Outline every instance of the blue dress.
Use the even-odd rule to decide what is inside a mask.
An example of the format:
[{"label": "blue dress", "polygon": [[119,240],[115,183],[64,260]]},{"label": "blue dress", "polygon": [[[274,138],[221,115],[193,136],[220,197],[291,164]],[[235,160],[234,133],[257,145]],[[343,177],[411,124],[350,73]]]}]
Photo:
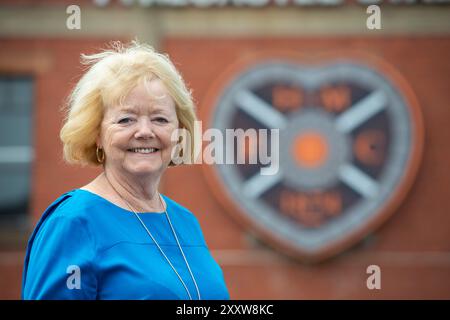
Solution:
[{"label": "blue dress", "polygon": [[[46,209],[29,240],[24,265],[22,285],[22,299],[28,299],[185,299],[189,299],[186,289],[134,214],[89,191],[75,189],[61,196]],[[198,221],[191,212],[167,197],[163,195],[171,221],[197,283],[202,299],[217,300],[230,299],[221,269],[209,252]],[[188,288],[193,299],[198,299],[197,291],[175,239],[165,214],[166,213],[138,213],[143,221],[180,275]]]}]

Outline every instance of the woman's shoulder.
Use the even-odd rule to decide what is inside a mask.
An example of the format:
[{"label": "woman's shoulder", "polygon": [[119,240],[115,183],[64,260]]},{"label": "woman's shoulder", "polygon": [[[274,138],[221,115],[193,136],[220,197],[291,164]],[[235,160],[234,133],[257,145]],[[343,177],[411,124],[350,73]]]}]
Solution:
[{"label": "woman's shoulder", "polygon": [[196,216],[186,207],[165,195],[162,195],[162,196],[166,203],[167,207],[167,209],[176,212],[177,215],[181,215],[185,218],[192,219],[196,219]]},{"label": "woman's shoulder", "polygon": [[163,196],[164,200],[166,201],[167,207],[168,212],[171,218],[175,219],[175,224],[182,224],[185,229],[189,227],[189,224],[193,228],[192,231],[201,232],[201,227],[198,219],[195,214],[191,212],[191,210],[172,199],[164,195]]},{"label": "woman's shoulder", "polygon": [[61,195],[49,205],[43,213],[35,227],[29,239],[27,253],[35,242],[42,243],[42,238],[49,237],[49,234],[54,235],[59,235],[65,232],[67,233],[69,229],[73,232],[82,232],[85,228],[84,219],[80,219],[83,215],[82,206],[78,205],[83,201],[78,196],[76,190],[71,190]]},{"label": "woman's shoulder", "polygon": [[95,197],[89,196],[89,194],[84,194],[82,190],[78,189],[73,189],[73,190],[66,192],[61,195],[48,206],[41,216],[34,229],[29,241],[29,248],[36,241],[45,236],[53,235],[64,236],[64,233],[71,232],[88,234],[91,238],[93,233],[92,231],[91,217],[96,215],[92,214],[94,210],[98,210],[95,202],[98,201]]},{"label": "woman's shoulder", "polygon": [[47,214],[53,217],[63,217],[69,219],[74,219],[86,217],[93,210],[98,207],[97,203],[99,200],[94,197],[90,197],[85,193],[87,192],[80,189],[74,189],[67,192],[58,197],[55,201],[48,206],[43,215],[44,218]]}]

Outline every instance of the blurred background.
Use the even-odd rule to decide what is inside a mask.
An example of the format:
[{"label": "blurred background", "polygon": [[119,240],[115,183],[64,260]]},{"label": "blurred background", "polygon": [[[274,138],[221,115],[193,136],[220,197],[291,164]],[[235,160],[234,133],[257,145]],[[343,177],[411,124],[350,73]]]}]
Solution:
[{"label": "blurred background", "polygon": [[[0,0],[0,299],[19,299],[26,243],[37,221],[48,205],[64,192],[80,187],[100,173],[99,169],[67,166],[63,161],[59,132],[63,118],[61,110],[64,100],[83,72],[79,54],[96,52],[113,40],[127,41],[137,38],[168,54],[192,90],[204,128],[280,128],[280,172],[271,179],[263,178],[257,173],[258,165],[210,165],[200,164],[169,169],[162,182],[161,191],[190,209],[199,219],[210,250],[223,271],[232,299],[450,299],[450,128],[450,6],[447,1],[341,1],[337,0],[255,1],[132,1]],[[381,288],[371,288],[373,271],[368,266],[378,266]],[[378,4],[380,9],[380,28],[376,28],[376,11],[366,11],[370,4]],[[241,147],[248,154],[253,141],[249,138]]]}]

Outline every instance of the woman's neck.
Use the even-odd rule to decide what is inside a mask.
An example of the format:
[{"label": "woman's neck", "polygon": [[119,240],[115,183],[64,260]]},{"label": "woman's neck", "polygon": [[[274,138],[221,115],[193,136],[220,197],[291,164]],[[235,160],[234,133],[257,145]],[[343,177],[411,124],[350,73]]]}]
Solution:
[{"label": "woman's neck", "polygon": [[102,174],[97,177],[98,183],[102,188],[102,189],[112,201],[129,210],[140,212],[159,212],[164,211],[164,206],[159,197],[158,187],[159,183],[159,177],[147,177],[144,179],[132,179],[120,174],[116,174],[112,171],[105,170]]}]

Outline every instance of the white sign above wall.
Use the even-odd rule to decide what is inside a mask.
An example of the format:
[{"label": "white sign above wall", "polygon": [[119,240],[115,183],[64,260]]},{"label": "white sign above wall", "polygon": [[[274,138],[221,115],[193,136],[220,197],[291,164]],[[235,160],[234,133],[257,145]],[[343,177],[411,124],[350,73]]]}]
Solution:
[{"label": "white sign above wall", "polygon": [[221,7],[228,6],[241,7],[245,6],[250,7],[277,6],[277,7],[292,6],[334,6],[346,4],[360,4],[364,5],[377,4],[399,4],[403,5],[414,4],[433,4],[450,3],[450,0],[356,0],[352,1],[346,0],[93,0],[93,2],[96,6],[103,7],[113,4],[117,4],[128,7],[136,5],[142,7],[160,6],[179,7],[185,7],[189,6],[200,7],[213,7],[211,6]]}]

